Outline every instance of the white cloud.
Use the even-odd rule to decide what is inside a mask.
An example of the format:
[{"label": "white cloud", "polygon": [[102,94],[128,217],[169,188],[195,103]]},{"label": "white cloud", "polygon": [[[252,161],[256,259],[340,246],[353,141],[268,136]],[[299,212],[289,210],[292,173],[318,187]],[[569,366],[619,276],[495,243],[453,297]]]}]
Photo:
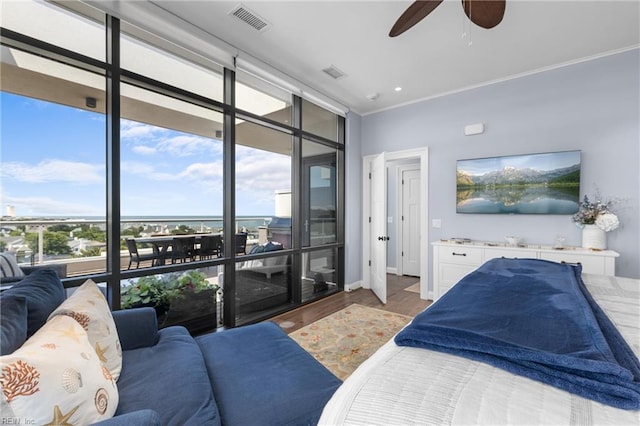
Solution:
[{"label": "white cloud", "polygon": [[[266,204],[273,203],[275,190],[291,189],[291,157],[260,150],[238,146],[237,150],[236,173],[236,189],[238,193],[238,199],[251,200],[260,204]],[[123,175],[123,185],[127,185],[129,178],[125,175],[134,175],[144,180],[152,180],[162,182],[180,182],[184,191],[195,193],[202,191],[206,193],[220,193],[223,189],[223,165],[221,160],[210,162],[197,162],[179,166],[176,161],[164,163],[130,162],[123,162],[121,168]],[[183,145],[188,146],[192,141],[187,138],[182,140]],[[171,167],[175,167],[175,171],[167,172]],[[178,142],[174,147],[181,146]]]},{"label": "white cloud", "polygon": [[104,164],[95,164],[69,161],[54,159],[48,159],[34,165],[21,162],[11,162],[3,163],[1,172],[0,173],[2,177],[22,182],[35,183],[58,182],[70,182],[78,184],[100,184],[105,182],[105,168]]},{"label": "white cloud", "polygon": [[165,152],[177,156],[189,156],[204,153],[208,154],[213,153],[213,154],[222,152],[222,143],[214,140],[192,135],[181,135],[169,138],[159,141],[156,146],[158,151]]},{"label": "white cloud", "polygon": [[266,193],[272,198],[275,190],[283,189],[287,189],[291,187],[291,159],[289,156],[251,149],[238,149],[237,153],[236,170],[236,187],[238,191],[245,191],[257,193]]},{"label": "white cloud", "polygon": [[132,151],[138,154],[145,155],[152,155],[156,153],[157,153],[157,149],[155,147],[151,147],[142,145],[137,145],[132,148]]},{"label": "white cloud", "polygon": [[142,155],[153,155],[165,153],[175,157],[185,157],[203,154],[214,155],[221,155],[222,151],[222,143],[216,140],[196,135],[183,133],[176,131],[123,119],[121,126],[121,137],[122,141],[130,145],[133,152]]},{"label": "white cloud", "polygon": [[18,197],[6,196],[2,199],[4,204],[15,206],[17,216],[42,216],[53,215],[76,216],[104,216],[106,211],[105,206],[88,205],[75,202],[71,202],[68,200],[54,199],[46,197]]},{"label": "white cloud", "polygon": [[146,124],[128,120],[121,120],[120,133],[121,139],[136,139],[152,137],[158,137],[157,135],[168,132],[167,130],[162,128]]},{"label": "white cloud", "polygon": [[223,177],[222,162],[216,163],[194,163],[186,167],[180,174],[180,178],[185,178],[191,180],[216,179],[221,181]]}]

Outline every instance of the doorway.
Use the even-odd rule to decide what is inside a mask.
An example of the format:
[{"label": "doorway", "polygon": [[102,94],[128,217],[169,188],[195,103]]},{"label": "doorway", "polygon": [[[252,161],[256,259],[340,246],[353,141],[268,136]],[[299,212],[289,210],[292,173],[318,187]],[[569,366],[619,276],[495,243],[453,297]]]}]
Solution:
[{"label": "doorway", "polygon": [[[363,158],[363,267],[363,287],[371,289],[382,302],[386,304],[386,291],[387,251],[389,244],[396,244],[388,235],[388,222],[393,220],[387,216],[387,199],[388,193],[387,180],[388,166],[399,161],[407,162],[413,160],[420,176],[415,183],[419,196],[419,212],[416,217],[414,226],[418,228],[412,231],[417,235],[417,252],[415,261],[419,272],[420,282],[420,298],[428,300],[428,156],[428,148],[423,149],[400,151],[368,156]],[[384,167],[379,167],[382,162]],[[378,175],[383,172],[383,176]]]},{"label": "doorway", "polygon": [[420,202],[421,198],[420,177],[420,169],[418,163],[406,166],[398,166],[397,171],[397,202],[395,223],[397,237],[395,265],[396,264],[396,275],[420,276],[420,240],[419,236],[420,226]]}]

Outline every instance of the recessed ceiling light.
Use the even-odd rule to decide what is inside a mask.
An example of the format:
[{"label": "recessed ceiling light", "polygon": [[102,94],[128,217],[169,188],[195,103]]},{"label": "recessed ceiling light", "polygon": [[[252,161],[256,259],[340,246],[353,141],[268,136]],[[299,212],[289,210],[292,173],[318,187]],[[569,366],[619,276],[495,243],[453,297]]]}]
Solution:
[{"label": "recessed ceiling light", "polygon": [[398,86],[393,89],[397,92],[400,92],[402,89],[402,87]]}]

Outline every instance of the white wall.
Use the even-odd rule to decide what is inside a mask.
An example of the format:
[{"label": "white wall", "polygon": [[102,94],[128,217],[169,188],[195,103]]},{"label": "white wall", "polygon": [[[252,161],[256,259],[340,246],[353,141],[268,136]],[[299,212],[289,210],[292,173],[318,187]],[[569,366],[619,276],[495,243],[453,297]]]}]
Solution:
[{"label": "white wall", "polygon": [[[464,215],[455,213],[456,196],[455,179],[456,160],[461,159],[517,154],[570,150],[582,150],[582,193],[592,194],[597,187],[603,196],[626,199],[623,208],[616,210],[623,226],[607,234],[609,248],[620,253],[617,263],[617,275],[640,278],[639,190],[640,186],[640,49],[630,51],[401,107],[361,117],[361,140],[349,139],[349,148],[359,147],[361,156],[428,146],[430,150],[429,218],[442,220],[442,229],[429,228],[429,241],[453,237],[466,237],[479,240],[501,240],[507,235],[522,236],[527,243],[552,244],[558,234],[565,236],[567,245],[581,245],[581,233],[568,216],[534,215]],[[360,193],[359,171],[348,171],[357,161],[347,161],[347,247],[361,242],[360,225],[353,229],[349,209],[355,209],[353,191]],[[480,122],[485,123],[485,134],[464,137],[464,125]],[[346,283],[358,280],[360,263],[352,263],[347,259]],[[357,132],[349,132],[350,137],[357,136]]]}]

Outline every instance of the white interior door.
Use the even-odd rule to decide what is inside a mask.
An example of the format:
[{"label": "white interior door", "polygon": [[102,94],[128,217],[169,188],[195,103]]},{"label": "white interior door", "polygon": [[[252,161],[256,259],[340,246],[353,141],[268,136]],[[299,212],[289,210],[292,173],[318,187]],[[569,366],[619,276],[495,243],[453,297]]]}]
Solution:
[{"label": "white interior door", "polygon": [[420,221],[420,169],[413,169],[402,171],[402,222],[402,275],[420,276]]},{"label": "white interior door", "polygon": [[371,178],[370,182],[371,206],[371,248],[370,246],[371,260],[370,276],[371,278],[371,289],[381,302],[386,304],[387,294],[386,265],[387,249],[387,224],[386,220],[387,210],[387,179],[385,163],[385,155],[383,152],[371,162]]}]

